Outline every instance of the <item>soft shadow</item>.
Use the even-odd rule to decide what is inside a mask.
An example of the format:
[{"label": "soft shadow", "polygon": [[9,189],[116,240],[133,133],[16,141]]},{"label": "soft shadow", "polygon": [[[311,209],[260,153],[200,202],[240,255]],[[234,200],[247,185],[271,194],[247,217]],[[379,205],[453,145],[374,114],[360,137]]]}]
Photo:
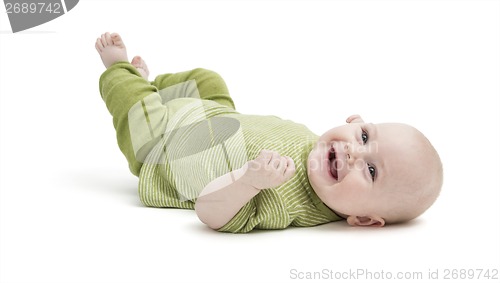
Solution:
[{"label": "soft shadow", "polygon": [[335,223],[330,223],[318,226],[310,227],[296,227],[290,226],[284,229],[277,229],[269,230],[255,229],[246,233],[239,233],[219,232],[210,228],[203,224],[194,223],[190,225],[188,225],[189,229],[193,232],[222,237],[235,237],[254,236],[273,235],[281,234],[286,237],[286,233],[308,232],[306,233],[317,231],[330,233],[334,231],[352,231],[351,228],[347,223],[337,222]]},{"label": "soft shadow", "polygon": [[412,229],[416,227],[423,226],[424,221],[420,219],[415,219],[404,223],[393,224],[382,227],[355,227],[348,224],[347,221],[339,221],[325,224],[314,227],[312,227],[315,231],[331,233],[329,232],[347,232],[372,233],[394,231]]},{"label": "soft shadow", "polygon": [[128,177],[123,177],[113,174],[107,174],[99,172],[76,172],[68,173],[64,176],[67,182],[74,184],[73,187],[90,192],[100,194],[115,195],[122,200],[124,199],[132,205],[143,207],[139,198],[137,184],[138,186],[138,181]]},{"label": "soft shadow", "polygon": [[216,235],[225,234],[212,229],[205,225],[200,222],[201,223],[193,223],[187,226],[190,231],[207,235]]},{"label": "soft shadow", "polygon": [[269,230],[263,230],[255,229],[247,233],[239,233],[221,232],[214,230],[210,228],[206,225],[200,222],[201,223],[195,223],[188,225],[189,229],[193,232],[200,233],[207,235],[211,235],[219,237],[249,237],[253,235],[253,237],[258,236],[268,235],[272,234],[275,235],[279,233],[283,233],[283,235],[289,230],[296,228],[294,227],[290,227],[285,229]]}]

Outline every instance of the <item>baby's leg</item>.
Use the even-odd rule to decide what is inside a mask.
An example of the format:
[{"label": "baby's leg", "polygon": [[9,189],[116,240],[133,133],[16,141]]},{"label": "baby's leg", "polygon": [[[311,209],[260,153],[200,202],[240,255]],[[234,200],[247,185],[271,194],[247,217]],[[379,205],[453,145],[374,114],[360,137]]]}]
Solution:
[{"label": "baby's leg", "polygon": [[119,147],[129,162],[129,167],[133,174],[138,175],[142,164],[143,158],[147,153],[147,147],[164,133],[165,119],[167,109],[163,104],[156,88],[143,78],[143,73],[127,61],[126,49],[119,35],[106,33],[97,40],[96,47],[107,70],[100,76],[99,89],[109,111],[113,117],[113,122],[116,132]]},{"label": "baby's leg", "polygon": [[234,109],[234,104],[229,94],[226,84],[220,75],[215,72],[205,69],[200,68],[189,71],[170,74],[158,75],[152,83],[152,85],[156,86],[160,91],[166,88],[192,80],[196,82],[199,98],[204,99],[211,100]]},{"label": "baby's leg", "polygon": [[[199,94],[202,99],[214,100],[234,109],[234,104],[231,99],[226,85],[224,81],[220,75],[212,71],[200,68],[190,71],[172,74],[166,74],[157,76],[155,80],[152,84],[161,90],[171,86],[191,80],[195,80],[197,85]],[[107,32],[97,39],[95,46],[106,68],[108,68],[115,63],[121,61],[128,61],[127,51],[122,39],[119,34],[115,33],[111,34]],[[139,56],[135,56],[131,63],[137,70],[143,78],[147,80],[149,75],[149,70],[144,60]]]}]

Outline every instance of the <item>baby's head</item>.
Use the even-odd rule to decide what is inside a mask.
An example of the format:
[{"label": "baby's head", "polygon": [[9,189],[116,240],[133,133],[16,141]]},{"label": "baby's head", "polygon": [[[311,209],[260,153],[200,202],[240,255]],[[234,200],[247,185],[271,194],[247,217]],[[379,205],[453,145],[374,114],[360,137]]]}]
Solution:
[{"label": "baby's head", "polygon": [[388,124],[378,124],[364,123],[360,116],[354,115],[347,119],[347,124],[330,130],[322,135],[309,155],[308,160],[308,177],[313,188],[322,201],[334,211],[345,218],[350,225],[363,226],[382,226],[388,223],[396,223],[410,220],[418,216],[431,206],[439,194],[442,184],[443,174],[441,161],[434,148],[423,134],[409,125],[392,123]]}]

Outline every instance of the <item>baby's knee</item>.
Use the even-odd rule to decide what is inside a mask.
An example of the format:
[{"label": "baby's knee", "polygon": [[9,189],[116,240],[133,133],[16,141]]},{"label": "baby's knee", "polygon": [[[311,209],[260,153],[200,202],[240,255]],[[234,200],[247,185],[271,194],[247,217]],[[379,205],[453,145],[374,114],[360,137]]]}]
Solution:
[{"label": "baby's knee", "polygon": [[192,73],[196,75],[219,75],[216,72],[208,69],[202,68],[196,68],[192,70]]},{"label": "baby's knee", "polygon": [[198,87],[205,88],[203,87],[208,87],[211,89],[217,89],[217,93],[227,93],[227,87],[223,79],[217,72],[210,70],[202,68],[197,68],[192,71],[192,78],[196,80]]}]

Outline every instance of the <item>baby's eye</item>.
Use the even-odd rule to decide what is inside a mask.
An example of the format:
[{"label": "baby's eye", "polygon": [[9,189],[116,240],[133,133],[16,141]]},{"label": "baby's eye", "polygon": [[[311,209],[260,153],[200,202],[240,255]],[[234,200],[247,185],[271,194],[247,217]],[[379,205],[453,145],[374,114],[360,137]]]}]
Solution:
[{"label": "baby's eye", "polygon": [[375,167],[369,164],[367,165],[368,167],[368,169],[373,181],[375,180],[376,172],[376,171]]},{"label": "baby's eye", "polygon": [[364,145],[365,144],[366,144],[368,140],[368,133],[367,135],[366,131],[362,131],[361,137]]}]

